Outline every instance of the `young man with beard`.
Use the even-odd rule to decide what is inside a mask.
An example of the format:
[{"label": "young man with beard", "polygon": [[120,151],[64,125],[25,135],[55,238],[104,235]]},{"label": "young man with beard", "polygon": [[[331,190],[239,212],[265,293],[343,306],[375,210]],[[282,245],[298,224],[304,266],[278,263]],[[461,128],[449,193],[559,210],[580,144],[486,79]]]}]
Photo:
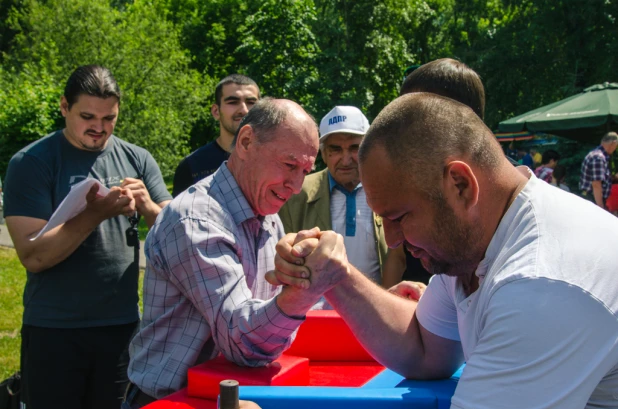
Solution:
[{"label": "young man with beard", "polygon": [[587,201],[554,188],[536,178],[528,168],[510,166],[492,132],[471,109],[452,100],[432,94],[414,93],[396,99],[381,112],[369,129],[358,154],[362,180],[370,207],[383,218],[388,246],[404,245],[434,275],[418,304],[392,295],[370,282],[347,261],[342,237],[333,232],[303,232],[286,236],[279,245],[275,271],[268,276],[271,282],[302,286],[307,292],[327,290],[326,299],[335,307],[364,346],[380,363],[413,380],[449,377],[462,363],[467,362],[451,402],[451,408],[615,408],[618,404],[618,257],[613,247],[618,241],[618,219]]},{"label": "young man with beard", "polygon": [[173,196],[176,197],[190,186],[215,172],[223,162],[229,158],[232,147],[232,141],[242,119],[260,98],[260,92],[258,86],[251,78],[238,74],[232,74],[221,80],[215,88],[215,102],[211,107],[211,112],[214,118],[219,122],[220,134],[215,140],[201,147],[183,159],[179,164],[174,175],[173,188]]},{"label": "young man with beard", "polygon": [[[10,161],[5,181],[5,209],[6,223],[19,258],[27,271],[21,344],[22,403],[26,409],[89,409],[118,407],[127,384],[128,344],[138,325],[138,248],[126,243],[126,232],[132,228],[127,216],[134,216],[136,209],[150,227],[161,209],[171,199],[157,165],[151,155],[143,149],[117,138],[113,133],[119,111],[120,90],[110,71],[104,67],[90,65],[77,68],[68,79],[60,104],[60,110],[65,119],[65,127],[23,148]],[[70,220],[32,240],[45,225],[74,185],[87,178],[94,178],[111,190],[106,196],[99,195],[97,184],[88,192],[86,209]]]}]

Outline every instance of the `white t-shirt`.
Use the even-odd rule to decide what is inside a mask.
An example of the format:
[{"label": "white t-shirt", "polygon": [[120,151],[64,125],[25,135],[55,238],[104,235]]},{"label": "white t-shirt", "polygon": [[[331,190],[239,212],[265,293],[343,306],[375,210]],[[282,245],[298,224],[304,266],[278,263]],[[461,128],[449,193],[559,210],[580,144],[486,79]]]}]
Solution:
[{"label": "white t-shirt", "polygon": [[452,400],[452,408],[561,408],[618,408],[618,219],[589,202],[541,181],[530,173],[530,180],[503,217],[476,272],[479,279],[479,289],[467,298],[456,278],[441,275],[433,277],[418,306],[416,314],[421,325],[429,331],[444,338],[461,341],[466,365]]}]

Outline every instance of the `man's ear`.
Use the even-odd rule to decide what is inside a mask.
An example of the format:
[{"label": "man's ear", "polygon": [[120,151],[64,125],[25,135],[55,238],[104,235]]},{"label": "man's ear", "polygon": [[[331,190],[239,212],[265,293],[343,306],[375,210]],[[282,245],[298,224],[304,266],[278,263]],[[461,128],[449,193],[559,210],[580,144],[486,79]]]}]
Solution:
[{"label": "man's ear", "polygon": [[219,121],[220,119],[220,115],[219,106],[216,104],[212,104],[211,107],[211,113],[215,119],[215,120]]},{"label": "man's ear", "polygon": [[67,100],[65,96],[64,95],[61,97],[60,104],[60,108],[62,116],[65,117],[68,115],[69,109],[69,105]]},{"label": "man's ear", "polygon": [[443,182],[443,187],[447,200],[454,208],[458,208],[466,211],[472,208],[478,203],[479,193],[479,185],[477,179],[469,165],[461,161],[452,161],[447,164],[444,169]]},{"label": "man's ear", "polygon": [[241,158],[246,158],[249,150],[253,147],[256,141],[256,136],[251,126],[252,125],[245,125],[239,129],[238,134],[234,148],[237,154]]}]

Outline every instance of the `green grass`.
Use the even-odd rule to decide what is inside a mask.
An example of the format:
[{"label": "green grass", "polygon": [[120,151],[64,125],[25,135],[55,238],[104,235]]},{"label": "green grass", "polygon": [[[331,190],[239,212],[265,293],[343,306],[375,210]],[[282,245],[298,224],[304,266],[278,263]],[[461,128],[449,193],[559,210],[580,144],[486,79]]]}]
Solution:
[{"label": "green grass", "polygon": [[[21,341],[20,330],[22,323],[23,308],[22,301],[22,296],[26,278],[25,270],[18,258],[14,249],[4,247],[0,247],[0,367],[0,381],[6,378],[19,369],[20,351],[20,345]],[[143,272],[140,272],[139,284],[140,306],[140,312],[142,309],[142,296]]]},{"label": "green grass", "polygon": [[22,298],[23,290],[26,279],[26,273],[13,249],[5,248],[0,248],[0,310],[2,313],[0,315],[0,380],[5,379],[19,368],[20,345],[21,341],[20,332],[23,311]]},{"label": "green grass", "polygon": [[145,222],[144,218],[142,217],[139,222],[138,227],[138,231],[139,239],[143,241],[144,239],[145,241],[148,231],[148,227]]}]

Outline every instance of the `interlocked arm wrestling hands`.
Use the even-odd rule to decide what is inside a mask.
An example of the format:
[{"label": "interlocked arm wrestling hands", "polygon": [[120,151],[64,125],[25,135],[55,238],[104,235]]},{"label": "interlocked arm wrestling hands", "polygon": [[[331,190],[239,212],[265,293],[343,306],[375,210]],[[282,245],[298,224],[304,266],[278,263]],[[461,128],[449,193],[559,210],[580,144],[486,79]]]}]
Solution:
[{"label": "interlocked arm wrestling hands", "polygon": [[[321,232],[318,227],[295,234],[291,233],[287,235],[278,243],[277,248],[276,264],[277,270],[269,272],[266,276],[267,281],[274,285],[286,285],[301,289],[307,289],[316,290],[320,286],[319,290],[324,290],[324,286],[331,288],[346,276],[338,275],[337,269],[345,268],[347,276],[350,267],[342,265],[341,261],[344,257],[347,265],[347,256],[345,252],[345,247],[329,247],[336,238],[336,234],[332,232]],[[420,282],[404,281],[391,287],[388,291],[403,298],[418,301],[426,289],[426,285]],[[306,262],[305,258],[318,248],[319,243],[323,241],[322,253],[320,257],[316,255]],[[315,264],[313,268],[322,269],[320,278],[312,276],[311,262]],[[327,273],[329,268],[335,269],[332,274]],[[320,240],[323,234],[326,236],[324,240]]]},{"label": "interlocked arm wrestling hands", "polygon": [[342,236],[331,231],[321,232],[317,227],[307,231],[302,231],[297,234],[292,233],[285,236],[277,245],[277,255],[275,259],[276,270],[269,272],[266,276],[267,281],[274,285],[287,285],[277,299],[278,305],[286,314],[296,316],[305,314],[320,298],[324,294],[342,280],[346,278],[349,273],[349,266]]},{"label": "interlocked arm wrestling hands", "polygon": [[463,361],[459,342],[444,339],[425,330],[416,319],[415,312],[417,303],[405,298],[420,296],[424,289],[416,283],[408,282],[394,288],[389,292],[374,283],[348,263],[342,236],[330,231],[320,232],[318,228],[293,234],[289,234],[278,243],[275,264],[276,270],[267,273],[267,280],[274,285],[287,285],[278,297],[278,303],[284,312],[290,313],[287,308],[298,308],[297,314],[304,314],[323,294],[346,322],[359,341],[380,363],[407,377],[419,379],[431,379],[449,377]]}]

